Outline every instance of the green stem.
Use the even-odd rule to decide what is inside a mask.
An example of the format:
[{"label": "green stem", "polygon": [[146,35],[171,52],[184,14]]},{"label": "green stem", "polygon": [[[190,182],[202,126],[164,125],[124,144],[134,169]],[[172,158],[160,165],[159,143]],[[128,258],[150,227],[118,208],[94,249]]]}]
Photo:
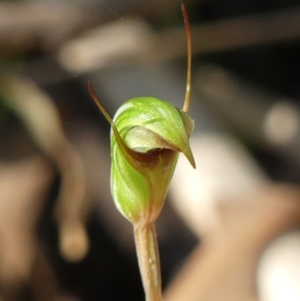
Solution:
[{"label": "green stem", "polygon": [[156,235],[155,225],[152,223],[146,225],[142,227],[134,227],[134,234],[139,265],[141,275],[144,289],[146,297],[146,301],[162,301],[161,282],[161,276],[159,255],[157,242]]}]

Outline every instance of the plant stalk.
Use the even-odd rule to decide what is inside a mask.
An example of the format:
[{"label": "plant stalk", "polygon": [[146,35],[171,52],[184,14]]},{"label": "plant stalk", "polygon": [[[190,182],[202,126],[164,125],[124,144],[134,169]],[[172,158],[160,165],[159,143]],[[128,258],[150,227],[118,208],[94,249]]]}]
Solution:
[{"label": "plant stalk", "polygon": [[142,227],[134,227],[134,234],[136,247],[139,266],[146,298],[146,301],[162,301],[161,278],[160,263],[158,247],[154,222],[146,225]]}]

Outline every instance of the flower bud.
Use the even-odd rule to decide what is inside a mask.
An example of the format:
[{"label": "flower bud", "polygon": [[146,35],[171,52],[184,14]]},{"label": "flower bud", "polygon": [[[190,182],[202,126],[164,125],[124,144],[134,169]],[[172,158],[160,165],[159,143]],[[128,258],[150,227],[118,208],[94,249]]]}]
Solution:
[{"label": "flower bud", "polygon": [[111,155],[112,159],[111,176],[111,187],[112,193],[116,206],[123,215],[136,226],[142,226],[148,223],[154,222],[162,208],[176,164],[179,152],[182,152],[187,158],[193,167],[196,167],[189,143],[189,138],[194,126],[193,120],[184,112],[176,108],[167,102],[151,97],[141,97],[129,100],[120,107],[113,120],[113,125],[111,135]]}]

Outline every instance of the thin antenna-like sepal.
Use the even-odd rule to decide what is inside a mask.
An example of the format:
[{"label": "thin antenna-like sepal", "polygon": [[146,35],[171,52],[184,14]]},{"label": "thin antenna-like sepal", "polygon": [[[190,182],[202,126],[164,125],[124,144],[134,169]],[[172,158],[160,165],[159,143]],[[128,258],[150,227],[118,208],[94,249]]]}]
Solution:
[{"label": "thin antenna-like sepal", "polygon": [[97,96],[94,90],[92,83],[89,80],[88,82],[88,89],[91,96],[95,103],[98,107],[106,119],[110,124],[114,133],[118,145],[124,154],[127,155],[128,153],[132,155],[133,153],[131,149],[127,147],[120,135],[112,119],[109,114],[104,107]]},{"label": "thin antenna-like sepal", "polygon": [[192,49],[191,34],[191,30],[187,11],[185,5],[181,2],[182,11],[185,24],[187,41],[187,76],[186,91],[184,104],[183,109],[184,113],[189,111],[190,102],[191,86],[191,78],[192,58]]}]

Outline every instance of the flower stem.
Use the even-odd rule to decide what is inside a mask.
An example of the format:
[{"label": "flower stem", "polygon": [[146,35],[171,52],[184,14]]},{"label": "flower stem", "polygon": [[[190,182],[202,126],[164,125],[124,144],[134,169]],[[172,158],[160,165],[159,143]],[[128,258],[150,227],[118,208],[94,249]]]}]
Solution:
[{"label": "flower stem", "polygon": [[156,236],[156,232],[154,223],[146,225],[142,227],[134,227],[134,234],[139,266],[146,298],[146,301],[162,301],[161,282],[161,276],[159,255],[157,241]]}]

